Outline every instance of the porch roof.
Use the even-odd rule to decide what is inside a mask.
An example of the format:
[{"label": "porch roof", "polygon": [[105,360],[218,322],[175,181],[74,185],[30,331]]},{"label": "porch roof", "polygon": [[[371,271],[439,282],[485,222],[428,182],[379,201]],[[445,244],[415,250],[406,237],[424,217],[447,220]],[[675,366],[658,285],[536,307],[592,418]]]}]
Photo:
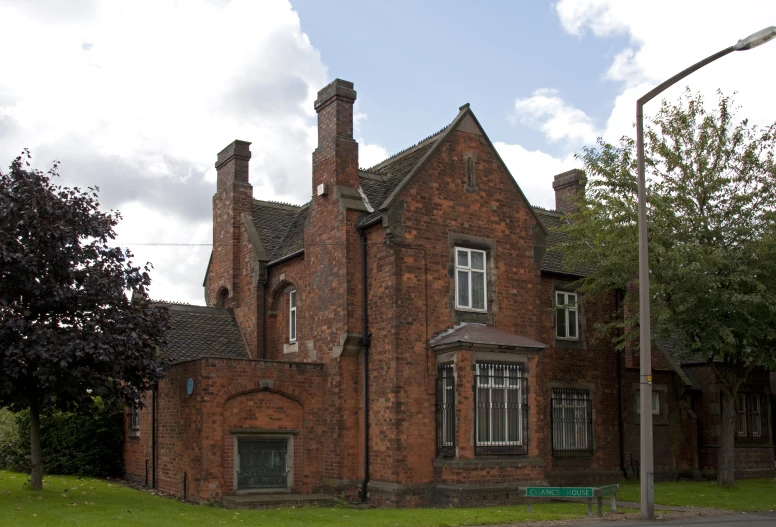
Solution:
[{"label": "porch roof", "polygon": [[436,336],[429,341],[429,345],[436,351],[441,351],[451,349],[486,348],[533,352],[537,352],[549,346],[528,337],[507,332],[484,324],[474,323],[463,323]]}]

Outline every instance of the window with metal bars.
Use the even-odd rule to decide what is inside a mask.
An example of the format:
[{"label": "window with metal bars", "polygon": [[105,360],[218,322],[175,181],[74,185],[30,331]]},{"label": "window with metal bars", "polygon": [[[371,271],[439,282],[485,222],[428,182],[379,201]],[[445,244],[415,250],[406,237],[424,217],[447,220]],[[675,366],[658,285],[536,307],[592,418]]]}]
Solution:
[{"label": "window with metal bars", "polygon": [[752,393],[748,391],[749,387],[742,387],[736,397],[736,425],[735,439],[736,443],[764,443],[766,444],[770,442],[768,397],[766,393]]},{"label": "window with metal bars", "polygon": [[453,365],[450,364],[439,365],[436,386],[436,407],[437,429],[437,455],[441,457],[455,457],[455,381]]},{"label": "window with metal bars", "polygon": [[518,364],[477,363],[475,373],[474,391],[475,397],[475,455],[527,455],[527,379],[521,377],[522,369]]},{"label": "window with metal bars", "polygon": [[554,457],[571,457],[593,455],[593,442],[592,403],[588,390],[574,389],[553,389],[551,398],[552,430],[552,448]]}]

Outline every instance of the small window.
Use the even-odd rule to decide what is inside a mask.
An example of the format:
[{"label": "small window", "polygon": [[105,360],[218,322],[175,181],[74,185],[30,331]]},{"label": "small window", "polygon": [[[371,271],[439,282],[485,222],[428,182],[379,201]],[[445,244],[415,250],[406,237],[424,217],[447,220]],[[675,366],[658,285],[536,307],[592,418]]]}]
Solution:
[{"label": "small window", "polygon": [[592,401],[588,390],[572,389],[553,389],[551,400],[552,424],[552,439],[553,457],[563,457],[584,456],[593,454],[593,444]]},{"label": "small window", "polygon": [[466,184],[468,188],[473,189],[477,186],[476,182],[475,165],[475,160],[473,156],[466,157],[466,172],[467,180]]},{"label": "small window", "polygon": [[564,340],[578,340],[578,316],[577,295],[574,293],[556,291],[556,311],[557,315],[556,326],[556,338]]},{"label": "small window", "polygon": [[[768,443],[770,440],[769,427],[768,395],[763,393],[739,392],[736,397],[735,408],[736,412],[735,439],[737,443]],[[750,389],[747,384],[746,389]]]},{"label": "small window", "polygon": [[456,269],[456,308],[461,309],[479,311],[485,311],[487,303],[486,292],[486,252],[480,250],[459,248],[455,248]]},{"label": "small window", "polygon": [[297,332],[297,313],[296,290],[292,290],[289,294],[289,342],[296,342]]},{"label": "small window", "polygon": [[133,407],[131,411],[130,426],[130,430],[136,431],[140,429],[140,425],[139,408]]},{"label": "small window", "polygon": [[[651,392],[652,398],[652,414],[656,415],[660,415],[660,392],[654,390]],[[640,415],[640,391],[636,391],[636,412]]]}]

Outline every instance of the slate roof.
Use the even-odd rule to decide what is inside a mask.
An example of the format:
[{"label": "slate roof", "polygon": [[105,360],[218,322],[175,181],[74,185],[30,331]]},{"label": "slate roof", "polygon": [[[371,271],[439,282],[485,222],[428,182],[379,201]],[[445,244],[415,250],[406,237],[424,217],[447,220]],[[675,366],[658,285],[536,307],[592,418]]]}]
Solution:
[{"label": "slate roof", "polygon": [[452,328],[436,336],[429,341],[429,345],[433,348],[438,348],[453,345],[485,345],[508,349],[514,348],[539,351],[549,346],[527,337],[506,332],[484,324],[474,323],[464,323]]},{"label": "slate roof", "polygon": [[169,313],[169,328],[167,334],[168,345],[164,355],[172,364],[205,358],[229,358],[248,359],[249,355],[234,317],[232,311],[228,309],[159,302],[165,304]]},{"label": "slate roof", "polygon": [[402,181],[407,177],[423,158],[434,146],[446,128],[443,129],[412,146],[392,156],[368,169],[361,171],[359,175],[360,186],[374,211],[360,220],[359,225],[369,225],[381,215],[377,210],[385,201]]},{"label": "slate roof", "polygon": [[547,249],[542,259],[541,265],[543,271],[579,276],[585,276],[595,269],[590,266],[582,266],[569,270],[564,267],[562,252],[552,251],[549,249],[565,241],[566,235],[562,233],[555,232],[554,229],[561,226],[562,219],[564,215],[556,211],[547,210],[539,207],[533,207],[536,215],[547,231],[545,241]]},{"label": "slate roof", "polygon": [[287,256],[303,248],[304,243],[303,230],[309,208],[309,203],[302,206],[253,199],[253,222],[268,258],[271,261]]}]

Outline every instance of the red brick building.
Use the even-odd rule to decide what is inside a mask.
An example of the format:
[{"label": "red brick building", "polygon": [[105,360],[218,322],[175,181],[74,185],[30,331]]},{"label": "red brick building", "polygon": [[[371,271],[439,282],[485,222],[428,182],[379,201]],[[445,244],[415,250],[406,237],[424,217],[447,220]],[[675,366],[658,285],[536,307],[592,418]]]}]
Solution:
[{"label": "red brick building", "polygon": [[[337,79],[317,93],[318,147],[313,153],[311,201],[301,207],[254,199],[249,179],[250,142],[235,141],[217,155],[217,189],[213,200],[214,244],[204,283],[207,307],[172,305],[169,356],[174,365],[141,411],[129,416],[124,452],[127,476],[192,500],[212,500],[243,492],[343,493],[354,499],[365,490],[371,503],[402,506],[514,502],[518,486],[611,482],[638,471],[638,358],[591,339],[593,326],[616,312],[618,297],[578,299],[558,254],[545,252],[559,237],[551,229],[573,205],[573,196],[585,186],[582,172],[576,170],[555,176],[556,212],[531,207],[467,104],[444,129],[367,170],[359,168],[358,145],[353,138],[354,84]],[[698,476],[715,471],[719,407],[715,385],[704,366],[680,366],[665,346],[654,351],[656,476]],[[773,474],[770,388],[757,378],[743,407],[744,439],[754,440],[736,453],[741,473]]]}]

